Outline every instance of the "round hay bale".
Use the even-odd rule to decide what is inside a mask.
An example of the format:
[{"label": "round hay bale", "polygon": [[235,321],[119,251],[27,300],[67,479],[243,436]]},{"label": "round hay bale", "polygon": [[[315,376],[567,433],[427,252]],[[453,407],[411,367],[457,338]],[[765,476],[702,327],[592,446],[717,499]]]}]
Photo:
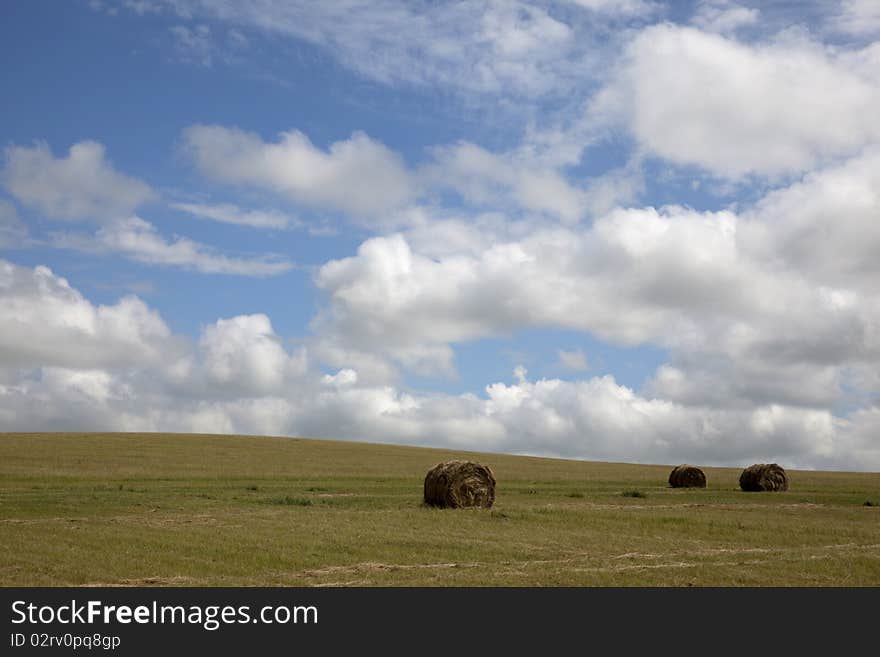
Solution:
[{"label": "round hay bale", "polygon": [[699,468],[695,466],[687,464],[683,464],[675,467],[671,472],[668,481],[670,486],[675,488],[684,487],[690,487],[705,488],[707,485],[707,480],[704,472]]},{"label": "round hay bale", "polygon": [[490,467],[473,462],[453,460],[439,463],[429,470],[424,480],[424,502],[429,505],[444,508],[474,507],[489,508],[494,504],[496,482]]},{"label": "round hay bale", "polygon": [[783,468],[775,463],[770,464],[754,464],[744,469],[740,476],[739,480],[740,488],[744,491],[784,491],[788,490],[789,484],[789,479],[787,474]]}]

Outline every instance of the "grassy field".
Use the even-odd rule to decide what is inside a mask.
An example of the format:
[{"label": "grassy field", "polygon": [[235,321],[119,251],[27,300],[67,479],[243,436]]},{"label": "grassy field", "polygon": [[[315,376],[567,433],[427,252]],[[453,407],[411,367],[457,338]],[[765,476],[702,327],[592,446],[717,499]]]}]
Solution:
[{"label": "grassy field", "polygon": [[[497,585],[504,586],[687,585],[880,586],[880,474],[789,471],[792,489],[785,493],[743,493],[737,487],[739,469],[707,468],[708,490],[671,490],[665,482],[671,467],[568,461],[305,439],[156,434],[0,434],[0,582],[4,585],[269,585],[298,586]],[[498,480],[496,506],[490,510],[437,510],[421,505],[423,475],[435,463],[450,457],[471,458],[491,465]]]}]

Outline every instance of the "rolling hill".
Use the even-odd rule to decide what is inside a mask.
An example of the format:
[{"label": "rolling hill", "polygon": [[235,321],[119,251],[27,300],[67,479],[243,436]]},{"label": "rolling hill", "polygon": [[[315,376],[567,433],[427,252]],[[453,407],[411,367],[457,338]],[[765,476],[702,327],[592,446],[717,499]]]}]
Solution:
[{"label": "rolling hill", "polygon": [[[297,438],[174,434],[0,433],[0,581],[4,586],[93,585],[372,586],[643,586],[827,586],[880,585],[880,473],[789,471],[792,489],[783,493],[744,493],[737,486],[740,469],[706,467],[707,489],[671,489],[666,483],[671,466],[589,462]],[[422,479],[432,464],[451,458],[466,458],[490,465],[498,481],[496,503],[491,510],[439,510],[422,505]]]}]

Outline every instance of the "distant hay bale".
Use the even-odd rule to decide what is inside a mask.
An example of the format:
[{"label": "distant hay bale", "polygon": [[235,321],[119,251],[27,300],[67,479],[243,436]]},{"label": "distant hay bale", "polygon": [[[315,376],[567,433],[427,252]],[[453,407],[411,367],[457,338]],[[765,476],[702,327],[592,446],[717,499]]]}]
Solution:
[{"label": "distant hay bale", "polygon": [[437,464],[426,474],[424,485],[424,500],[426,504],[437,507],[446,508],[479,507],[490,508],[494,503],[496,482],[490,467],[473,462],[454,460]]},{"label": "distant hay bale", "polygon": [[671,472],[668,479],[669,485],[675,488],[686,487],[706,488],[707,484],[706,476],[702,470],[695,466],[687,464],[682,464],[674,468]]},{"label": "distant hay bale", "polygon": [[783,468],[775,463],[770,464],[754,464],[744,469],[740,476],[739,480],[740,488],[744,491],[784,491],[788,490],[789,484],[789,479],[787,474]]}]

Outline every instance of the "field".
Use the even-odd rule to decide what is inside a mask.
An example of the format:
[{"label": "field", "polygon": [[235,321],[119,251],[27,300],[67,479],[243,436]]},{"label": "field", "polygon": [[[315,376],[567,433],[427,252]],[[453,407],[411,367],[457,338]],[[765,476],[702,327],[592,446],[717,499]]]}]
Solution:
[{"label": "field", "polygon": [[[708,490],[670,489],[665,482],[671,466],[585,462],[306,439],[158,434],[0,434],[0,584],[7,586],[109,585],[356,586],[545,586],[687,586],[880,586],[880,474],[789,471],[792,489],[784,493],[743,493],[737,487],[739,469],[706,468]],[[491,510],[437,510],[421,505],[423,475],[434,463],[451,457],[468,458],[490,464],[498,480],[496,504]]]}]

